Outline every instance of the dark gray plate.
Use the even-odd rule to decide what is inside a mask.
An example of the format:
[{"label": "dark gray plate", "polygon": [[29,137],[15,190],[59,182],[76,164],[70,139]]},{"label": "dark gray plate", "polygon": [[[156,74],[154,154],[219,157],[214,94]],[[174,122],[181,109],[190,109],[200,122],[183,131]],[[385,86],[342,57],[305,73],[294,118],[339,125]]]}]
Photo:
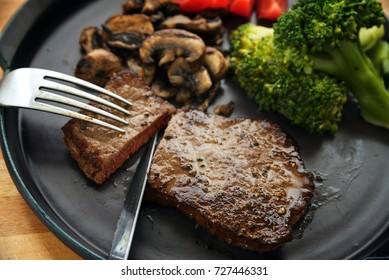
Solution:
[{"label": "dark gray plate", "polygon": [[[389,131],[366,124],[360,117],[356,105],[350,102],[346,106],[339,133],[332,137],[316,137],[290,125],[287,121],[276,115],[258,113],[256,105],[230,81],[223,82],[223,89],[216,102],[225,103],[234,100],[236,107],[233,117],[268,118],[276,121],[297,140],[308,169],[324,177],[324,181],[318,183],[313,208],[300,227],[306,230],[296,229],[296,239],[270,254],[260,254],[234,248],[209,235],[176,210],[144,202],[135,235],[134,244],[130,257],[134,259],[333,259],[364,258],[387,241],[389,224],[389,169],[387,163],[389,156]],[[69,155],[62,140],[61,127],[68,119],[34,111],[7,108],[1,110],[0,118],[2,147],[7,164],[13,179],[23,197],[43,222],[67,245],[85,258],[100,259],[107,258],[119,214],[122,207],[126,189],[134,170],[135,155],[107,182],[101,186],[94,185],[85,178]],[[81,29],[90,25],[99,25],[112,14],[121,12],[120,1],[103,0],[99,1],[73,1],[33,0],[26,3],[4,31],[0,40],[0,50],[11,69],[28,66],[45,68],[72,74],[80,55],[78,41]],[[241,23],[237,18],[230,18],[228,22]]]}]

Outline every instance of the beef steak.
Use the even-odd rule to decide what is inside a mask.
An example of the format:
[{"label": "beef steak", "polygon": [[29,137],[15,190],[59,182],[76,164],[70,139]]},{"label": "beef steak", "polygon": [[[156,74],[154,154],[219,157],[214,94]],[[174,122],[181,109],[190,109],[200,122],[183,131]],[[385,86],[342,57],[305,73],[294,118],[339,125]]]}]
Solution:
[{"label": "beef steak", "polygon": [[[154,133],[166,125],[175,110],[173,106],[154,95],[150,88],[146,86],[142,80],[125,70],[121,72],[116,76],[110,79],[106,86],[107,89],[131,101],[133,104],[129,110],[132,114],[128,116],[113,109],[108,108],[102,105],[94,105],[102,108],[127,120],[130,124],[126,125],[100,116],[93,115],[93,116],[114,124],[124,129],[124,134],[91,123],[76,119],[72,119],[62,128],[64,135],[64,139],[72,157],[76,160],[79,166],[88,177],[98,184],[102,183],[123,164],[125,160],[147,142]],[[120,102],[105,96],[101,96],[115,103],[120,104]],[[89,111],[83,113],[92,115]]]},{"label": "beef steak", "polygon": [[180,111],[171,119],[155,154],[149,177],[146,198],[161,204],[176,207],[214,235],[233,245],[247,249],[261,252],[274,250],[283,243],[292,240],[291,228],[308,209],[314,186],[310,174],[305,170],[304,165],[294,141],[275,124],[267,121],[251,120],[242,118],[230,119],[213,115],[208,115],[198,111]]}]

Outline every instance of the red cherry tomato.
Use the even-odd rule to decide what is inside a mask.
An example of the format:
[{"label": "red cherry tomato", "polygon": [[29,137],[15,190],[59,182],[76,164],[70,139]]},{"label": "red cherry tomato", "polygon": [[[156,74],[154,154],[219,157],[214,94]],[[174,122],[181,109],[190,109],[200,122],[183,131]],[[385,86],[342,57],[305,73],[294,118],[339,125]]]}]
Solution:
[{"label": "red cherry tomato", "polygon": [[230,0],[172,0],[172,2],[177,3],[179,4],[183,12],[197,12],[208,9],[223,9],[228,10]]},{"label": "red cherry tomato", "polygon": [[254,8],[255,0],[232,0],[230,4],[229,12],[243,17],[250,18]]},{"label": "red cherry tomato", "polygon": [[260,0],[258,1],[257,2],[257,18],[260,19],[264,19],[275,20],[283,13],[287,10],[288,6],[288,1],[286,0]]}]

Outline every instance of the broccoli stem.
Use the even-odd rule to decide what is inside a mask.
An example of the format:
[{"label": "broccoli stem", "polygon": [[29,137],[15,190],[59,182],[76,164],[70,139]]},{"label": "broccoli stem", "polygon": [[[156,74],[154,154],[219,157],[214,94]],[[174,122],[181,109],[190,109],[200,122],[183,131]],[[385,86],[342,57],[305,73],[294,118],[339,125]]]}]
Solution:
[{"label": "broccoli stem", "polygon": [[317,56],[312,56],[316,70],[322,71],[335,76],[344,81],[349,89],[357,99],[360,107],[361,113],[365,120],[373,124],[389,128],[389,94],[382,79],[378,74],[373,64],[362,49],[358,42],[354,42],[347,40],[343,40],[338,48],[325,51],[329,57]]}]

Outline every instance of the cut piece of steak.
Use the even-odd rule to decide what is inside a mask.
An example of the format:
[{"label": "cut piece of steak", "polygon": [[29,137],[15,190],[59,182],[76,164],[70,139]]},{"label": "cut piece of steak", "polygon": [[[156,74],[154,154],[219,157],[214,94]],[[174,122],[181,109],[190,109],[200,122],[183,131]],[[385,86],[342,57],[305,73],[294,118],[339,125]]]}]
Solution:
[{"label": "cut piece of steak", "polygon": [[[175,109],[172,105],[155,96],[149,87],[147,87],[141,79],[133,75],[128,71],[123,71],[109,81],[106,86],[107,89],[131,101],[134,105],[129,108],[131,115],[127,116],[115,110],[99,105],[93,104],[97,107],[100,107],[127,120],[130,124],[126,125],[100,116],[94,116],[116,125],[124,129],[124,134],[83,121],[75,119],[71,119],[62,129],[64,134],[64,139],[72,157],[76,160],[79,166],[88,177],[98,184],[102,183],[114,172],[134,153],[144,144],[148,141],[153,134],[166,125]],[[101,96],[117,104],[121,102],[105,96]],[[85,112],[87,114],[92,115],[91,113]]]},{"label": "cut piece of steak", "polygon": [[239,118],[231,119],[195,111],[181,111],[172,117],[155,154],[149,177],[146,198],[161,204],[176,207],[214,235],[231,244],[243,248],[262,252],[274,250],[283,243],[292,240],[291,229],[309,207],[314,187],[310,173],[306,171],[295,142],[282,131],[279,126],[271,122]]}]

